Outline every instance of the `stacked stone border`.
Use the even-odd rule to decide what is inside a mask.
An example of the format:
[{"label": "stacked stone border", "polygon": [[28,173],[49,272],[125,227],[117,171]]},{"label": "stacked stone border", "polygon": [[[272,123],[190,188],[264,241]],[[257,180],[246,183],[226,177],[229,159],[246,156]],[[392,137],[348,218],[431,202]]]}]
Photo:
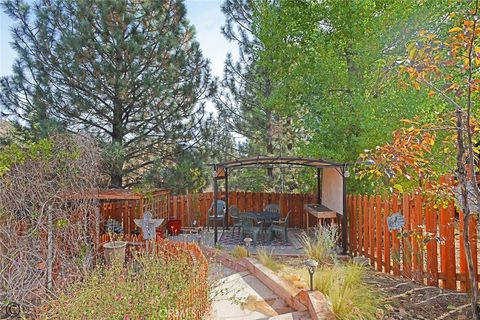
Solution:
[{"label": "stacked stone border", "polygon": [[248,271],[283,300],[292,308],[299,312],[308,311],[312,319],[317,320],[334,320],[335,317],[328,301],[324,295],[318,291],[310,291],[302,289],[298,289],[288,282],[280,277],[272,271],[255,260],[250,258],[237,259],[233,257],[226,252],[213,248],[203,248],[205,255],[211,259],[237,272],[243,272]]}]

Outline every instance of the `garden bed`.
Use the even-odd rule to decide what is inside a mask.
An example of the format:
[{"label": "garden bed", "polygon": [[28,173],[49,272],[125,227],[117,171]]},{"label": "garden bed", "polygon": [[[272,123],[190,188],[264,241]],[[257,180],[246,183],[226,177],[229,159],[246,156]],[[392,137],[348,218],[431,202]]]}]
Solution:
[{"label": "garden bed", "polygon": [[153,245],[153,253],[136,253],[126,266],[117,264],[110,267],[100,266],[86,274],[82,282],[77,282],[59,294],[58,298],[52,300],[39,310],[40,318],[51,319],[137,319],[144,318],[167,319],[198,319],[203,317],[209,307],[208,284],[207,280],[208,262],[196,244],[177,243],[161,241]]},{"label": "garden bed", "polygon": [[[414,320],[437,319],[455,319],[459,320],[472,319],[472,315],[466,294],[465,293],[428,286],[403,278],[377,272],[369,268],[365,274],[363,281],[379,292],[383,300],[377,313],[377,319],[410,319]],[[302,268],[304,264],[305,258],[297,257],[281,257],[281,263],[292,268]],[[308,284],[303,283],[305,287]]]},{"label": "garden bed", "polygon": [[406,279],[385,274],[373,271],[369,271],[366,275],[365,282],[375,287],[381,292],[384,297],[385,301],[383,308],[385,312],[385,319],[456,319],[460,320],[473,318],[466,294],[455,291],[447,290],[423,285]]}]

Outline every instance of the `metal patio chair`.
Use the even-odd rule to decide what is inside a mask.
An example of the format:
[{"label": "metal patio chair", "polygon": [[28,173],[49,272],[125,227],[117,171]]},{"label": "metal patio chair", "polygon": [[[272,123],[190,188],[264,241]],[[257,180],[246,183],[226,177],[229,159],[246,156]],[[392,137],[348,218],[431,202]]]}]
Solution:
[{"label": "metal patio chair", "polygon": [[261,228],[257,222],[253,219],[247,218],[243,218],[245,219],[241,219],[241,233],[240,231],[241,237],[240,237],[243,243],[243,239],[248,235],[252,235],[253,243],[256,247],[259,232],[260,232]]},{"label": "metal patio chair", "polygon": [[212,204],[208,210],[207,215],[207,232],[209,231],[210,223],[212,220],[215,224],[218,220],[222,222],[222,230],[225,230],[225,221],[226,203],[222,200],[217,200],[217,217],[215,217],[214,210],[214,202],[212,202]]},{"label": "metal patio chair", "polygon": [[[265,212],[272,212],[277,213],[280,215],[281,215],[280,208],[278,204],[275,204],[271,203],[273,204],[269,204],[262,210]],[[272,222],[272,219],[265,219],[263,225],[264,232],[266,232],[270,226]]]},{"label": "metal patio chair", "polygon": [[290,215],[291,211],[289,211],[286,216],[285,218],[281,218],[277,221],[272,221],[272,222],[268,230],[269,237],[269,241],[270,243],[275,233],[283,233],[284,235],[284,241],[288,243],[288,233],[287,235]]},{"label": "metal patio chair", "polygon": [[232,220],[233,224],[232,233],[233,236],[235,232],[235,228],[238,228],[239,233],[240,233],[242,225],[241,220],[241,214],[237,206],[235,205],[231,205],[228,211],[228,214]]}]

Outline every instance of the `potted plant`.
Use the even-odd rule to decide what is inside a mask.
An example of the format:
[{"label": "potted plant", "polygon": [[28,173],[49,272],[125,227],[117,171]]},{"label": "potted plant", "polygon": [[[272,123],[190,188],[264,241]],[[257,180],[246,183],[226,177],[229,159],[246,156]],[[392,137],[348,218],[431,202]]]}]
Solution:
[{"label": "potted plant", "polygon": [[[103,244],[105,261],[107,265],[111,265],[122,266],[125,260],[126,249],[127,241],[115,240],[116,237],[111,233],[109,233],[110,239],[111,241]],[[117,239],[121,239],[123,238],[120,234]]]}]

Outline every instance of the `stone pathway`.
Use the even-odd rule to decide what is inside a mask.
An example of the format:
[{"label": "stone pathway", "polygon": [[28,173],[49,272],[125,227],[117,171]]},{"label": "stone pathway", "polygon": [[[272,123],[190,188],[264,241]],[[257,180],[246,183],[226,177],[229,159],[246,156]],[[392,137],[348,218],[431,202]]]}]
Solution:
[{"label": "stone pathway", "polygon": [[212,309],[209,315],[208,319],[220,319],[224,320],[229,319],[276,319],[280,320],[295,319],[310,319],[308,313],[302,313],[296,312],[255,277],[248,272],[236,272],[217,263],[211,263],[209,272],[210,282],[214,284],[212,296],[213,296]]}]

